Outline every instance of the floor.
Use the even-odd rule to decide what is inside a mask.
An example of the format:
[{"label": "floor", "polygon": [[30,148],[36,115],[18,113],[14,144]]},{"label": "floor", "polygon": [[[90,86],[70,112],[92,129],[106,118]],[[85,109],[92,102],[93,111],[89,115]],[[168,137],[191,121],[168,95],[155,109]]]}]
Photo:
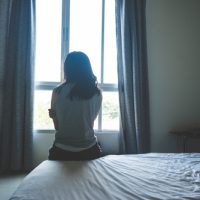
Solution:
[{"label": "floor", "polygon": [[0,175],[0,200],[8,200],[12,194],[16,189],[26,175],[27,174],[18,173],[16,174],[10,174],[4,175]]}]

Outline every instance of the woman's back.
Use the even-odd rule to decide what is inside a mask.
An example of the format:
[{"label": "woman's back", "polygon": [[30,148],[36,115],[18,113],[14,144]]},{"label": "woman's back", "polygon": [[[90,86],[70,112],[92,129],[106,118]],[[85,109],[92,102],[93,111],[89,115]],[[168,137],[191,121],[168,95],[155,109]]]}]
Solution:
[{"label": "woman's back", "polygon": [[72,88],[73,88],[73,84],[67,84],[63,85],[61,89],[57,91],[57,97],[56,102],[53,103],[52,108],[55,110],[58,123],[58,126],[56,134],[56,138],[55,143],[59,143],[76,147],[81,148],[86,148],[92,146],[96,141],[96,136],[94,135],[93,124],[96,117],[100,109],[101,104],[102,100],[102,94],[96,94],[89,99],[80,99],[76,98],[72,99],[69,98],[69,94]]},{"label": "woman's back", "polygon": [[97,79],[93,72],[90,61],[87,55],[82,52],[76,51],[68,54],[65,60],[64,65],[64,73],[66,81],[61,85],[57,87],[53,90],[51,104],[51,109],[49,109],[49,115],[53,120],[56,131],[55,139],[53,147],[50,150],[49,159],[67,160],[90,159],[98,158],[101,154],[101,149],[99,146],[93,129],[94,121],[97,116],[101,106],[102,100],[102,95],[100,90],[97,84]]}]

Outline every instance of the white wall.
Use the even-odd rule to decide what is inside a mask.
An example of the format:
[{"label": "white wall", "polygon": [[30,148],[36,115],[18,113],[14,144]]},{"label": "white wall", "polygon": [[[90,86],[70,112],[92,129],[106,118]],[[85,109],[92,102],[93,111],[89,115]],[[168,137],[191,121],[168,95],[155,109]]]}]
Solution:
[{"label": "white wall", "polygon": [[[200,122],[200,0],[147,0],[147,11],[146,15],[147,21],[147,34],[148,56],[149,76],[150,98],[151,137],[151,150],[154,152],[176,152],[176,137],[169,135],[169,130],[174,126],[180,123],[191,122]],[[200,140],[195,144],[200,146]]]}]

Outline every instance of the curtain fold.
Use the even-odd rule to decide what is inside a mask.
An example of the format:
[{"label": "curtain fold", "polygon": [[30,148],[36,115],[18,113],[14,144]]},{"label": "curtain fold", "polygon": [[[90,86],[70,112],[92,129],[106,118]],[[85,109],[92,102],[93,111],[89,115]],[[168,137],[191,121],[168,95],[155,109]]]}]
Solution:
[{"label": "curtain fold", "polygon": [[117,47],[118,73],[118,80],[119,96],[121,119],[121,152],[129,154],[132,153],[144,153],[150,151],[150,139],[149,116],[148,74],[147,64],[146,33],[145,13],[146,0],[116,0],[116,25]]},{"label": "curtain fold", "polygon": [[0,171],[8,171],[31,170],[33,166],[32,160],[33,156],[32,154],[33,140],[32,122],[33,118],[33,101],[34,79],[34,62],[35,40],[35,0],[1,0],[0,7],[1,16],[0,27],[2,34],[0,38],[0,49],[1,47],[0,64],[0,110]]}]

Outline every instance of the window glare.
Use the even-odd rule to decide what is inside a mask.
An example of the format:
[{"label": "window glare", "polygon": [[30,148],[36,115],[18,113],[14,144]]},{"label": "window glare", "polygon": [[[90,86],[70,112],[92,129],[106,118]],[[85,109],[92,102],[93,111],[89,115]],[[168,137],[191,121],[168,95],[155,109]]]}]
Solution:
[{"label": "window glare", "polygon": [[39,130],[46,129],[51,129],[55,128],[53,126],[52,119],[50,119],[48,114],[48,110],[50,107],[50,103],[52,91],[42,90],[37,90],[36,92],[35,90],[34,111],[34,123],[33,125],[34,129],[41,129]]},{"label": "window glare", "polygon": [[104,92],[103,95],[102,112],[102,130],[119,130],[119,109],[118,96],[118,92]]},{"label": "window glare", "polygon": [[36,48],[35,71],[35,81],[59,81],[61,80],[60,76],[61,72],[61,25],[62,5],[62,0],[48,0],[48,2],[45,0],[37,0],[36,3]]},{"label": "window glare", "polygon": [[[116,44],[116,40],[115,35],[116,37],[115,20],[115,0],[107,0],[109,1],[105,1],[105,23],[104,50],[104,83],[113,83],[117,84],[117,59]],[[113,74],[112,75],[112,76],[109,75]]]},{"label": "window glare", "polygon": [[[66,55],[70,51],[83,51],[88,55],[95,75],[103,92],[103,100],[101,110],[97,118],[94,123],[94,131],[119,131],[119,112],[118,91],[115,89],[118,81],[117,76],[116,36],[115,31],[115,0],[36,0],[36,47],[35,70],[35,77],[36,87],[34,101],[34,121],[33,125],[35,130],[41,131],[54,129],[53,123],[48,114],[48,110],[50,107],[52,89],[62,80],[63,70],[61,64],[62,55]],[[104,17],[102,17],[102,8],[104,8]]]},{"label": "window glare", "polygon": [[100,76],[101,54],[101,14],[102,0],[74,0],[70,1],[70,45],[69,47],[70,51],[83,51],[89,56],[94,73],[97,77],[98,81],[101,81]]}]

